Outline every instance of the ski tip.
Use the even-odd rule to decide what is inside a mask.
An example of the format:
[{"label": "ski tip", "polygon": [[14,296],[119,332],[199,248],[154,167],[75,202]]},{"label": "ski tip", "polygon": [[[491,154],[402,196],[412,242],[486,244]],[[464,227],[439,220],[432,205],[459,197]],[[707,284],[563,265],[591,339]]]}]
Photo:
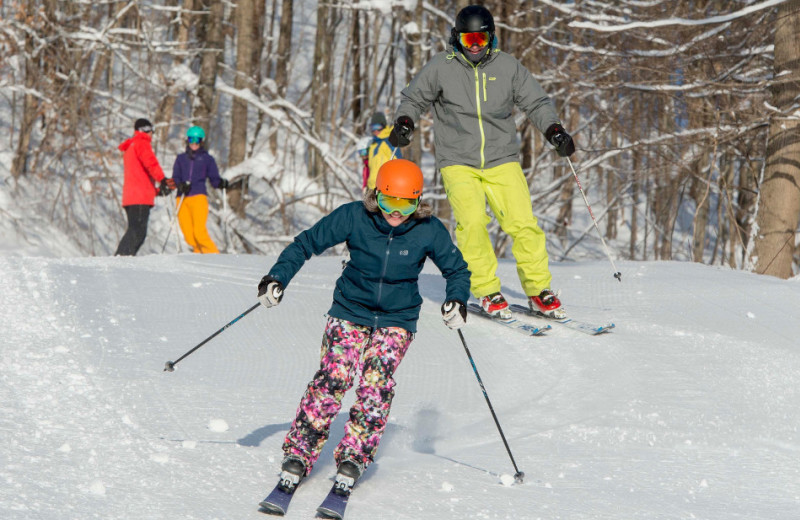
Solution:
[{"label": "ski tip", "polygon": [[603,333],[609,332],[616,327],[614,323],[610,323],[598,328],[598,334]]},{"label": "ski tip", "polygon": [[278,515],[282,516],[285,515],[286,511],[278,506],[268,502],[263,501],[259,503],[261,512],[274,515]]},{"label": "ski tip", "polygon": [[343,516],[338,512],[328,508],[321,506],[317,508],[317,512],[324,518],[328,518],[333,519],[342,520]]}]

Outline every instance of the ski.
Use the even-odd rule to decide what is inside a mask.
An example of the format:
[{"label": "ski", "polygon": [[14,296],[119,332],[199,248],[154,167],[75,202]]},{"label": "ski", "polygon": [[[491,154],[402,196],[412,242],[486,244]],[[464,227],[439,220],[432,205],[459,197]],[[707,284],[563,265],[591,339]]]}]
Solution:
[{"label": "ski", "polygon": [[262,501],[259,504],[263,512],[278,515],[285,515],[296,490],[303,479],[304,464],[299,459],[287,458],[282,465],[282,470],[280,474],[279,481],[271,493]]},{"label": "ski", "polygon": [[616,327],[615,324],[610,322],[605,324],[595,324],[570,318],[569,317],[562,319],[549,318],[540,314],[532,312],[530,308],[517,304],[512,304],[508,307],[514,312],[560,324],[562,326],[590,335],[596,335],[607,332]]},{"label": "ski", "polygon": [[531,336],[537,336],[542,334],[551,328],[551,325],[547,324],[543,326],[538,326],[526,323],[513,317],[506,319],[493,317],[487,313],[478,305],[472,302],[468,304],[468,311],[475,315],[480,316],[483,318],[505,326],[523,334]]},{"label": "ski", "polygon": [[359,466],[355,461],[347,460],[339,464],[334,484],[330,491],[322,503],[317,509],[318,513],[325,517],[339,520],[343,519],[348,500],[354,486],[363,471],[363,467]]},{"label": "ski", "polygon": [[326,497],[316,511],[325,517],[341,520],[343,519],[349,496],[349,491],[346,495],[340,490],[336,482]]},{"label": "ski", "polygon": [[287,511],[294,493],[288,493],[281,488],[280,482],[265,499],[258,504],[267,513],[279,515],[285,515]]}]

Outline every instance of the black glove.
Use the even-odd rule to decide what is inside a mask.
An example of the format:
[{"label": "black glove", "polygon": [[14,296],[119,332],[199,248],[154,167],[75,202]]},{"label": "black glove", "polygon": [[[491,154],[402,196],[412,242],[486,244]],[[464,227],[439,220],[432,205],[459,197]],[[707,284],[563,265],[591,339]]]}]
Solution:
[{"label": "black glove", "polygon": [[410,144],[414,127],[414,122],[407,116],[400,116],[395,123],[388,138],[390,144],[395,147],[404,147]]},{"label": "black glove", "polygon": [[262,305],[268,308],[279,304],[283,296],[284,288],[281,282],[266,274],[262,279],[258,286],[258,298]]},{"label": "black glove", "polygon": [[191,188],[191,182],[187,181],[186,181],[177,186],[177,194],[180,195],[186,195],[190,192]]},{"label": "black glove", "polygon": [[[171,191],[175,186],[174,182],[170,179],[164,179],[160,184],[158,190],[158,196],[165,196],[169,195]],[[171,182],[172,187],[169,186]]]},{"label": "black glove", "polygon": [[573,140],[560,124],[553,124],[546,130],[545,135],[546,140],[555,147],[559,156],[564,157],[570,156],[575,152],[575,148]]},{"label": "black glove", "polygon": [[455,330],[463,327],[466,323],[467,310],[463,302],[456,300],[449,300],[442,305],[441,310],[444,323],[451,329]]},{"label": "black glove", "polygon": [[218,187],[218,189],[226,190],[228,189],[230,184],[228,180],[224,178],[221,178]]}]

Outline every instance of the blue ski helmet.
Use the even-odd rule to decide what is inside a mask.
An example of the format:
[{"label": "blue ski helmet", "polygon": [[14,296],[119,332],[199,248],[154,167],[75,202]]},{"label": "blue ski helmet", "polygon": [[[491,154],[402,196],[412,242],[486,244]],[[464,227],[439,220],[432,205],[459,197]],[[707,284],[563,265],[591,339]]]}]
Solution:
[{"label": "blue ski helmet", "polygon": [[192,139],[190,138],[198,139],[202,142],[205,138],[205,132],[201,127],[197,126],[192,126],[194,127],[189,128],[187,132],[187,139]]}]

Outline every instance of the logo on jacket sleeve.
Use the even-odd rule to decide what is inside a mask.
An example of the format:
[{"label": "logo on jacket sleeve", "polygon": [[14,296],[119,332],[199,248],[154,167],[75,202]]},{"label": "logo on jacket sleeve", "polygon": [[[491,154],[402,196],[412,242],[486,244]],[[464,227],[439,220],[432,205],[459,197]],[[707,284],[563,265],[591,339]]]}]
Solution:
[{"label": "logo on jacket sleeve", "polygon": [[407,256],[409,255],[409,251],[407,250],[400,250],[399,253],[400,256]]}]

